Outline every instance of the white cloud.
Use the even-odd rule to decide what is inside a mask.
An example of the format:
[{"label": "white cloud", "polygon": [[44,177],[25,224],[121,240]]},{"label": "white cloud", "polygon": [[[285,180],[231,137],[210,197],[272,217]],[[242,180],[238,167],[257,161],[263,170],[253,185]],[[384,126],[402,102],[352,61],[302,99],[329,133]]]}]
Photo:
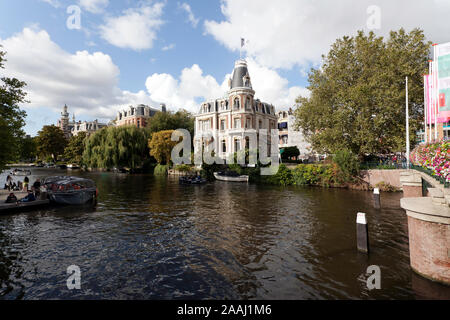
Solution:
[{"label": "white cloud", "polygon": [[196,28],[199,22],[199,19],[195,17],[189,4],[185,3],[179,3],[178,6],[185,11],[188,15],[188,20],[194,28]]},{"label": "white cloud", "polygon": [[338,38],[347,35],[354,35],[357,30],[367,30],[367,8],[372,5],[378,5],[381,10],[381,30],[373,30],[379,35],[388,35],[389,30],[396,30],[402,27],[409,30],[415,27],[423,28],[428,38],[435,42],[443,42],[450,41],[450,25],[447,20],[450,13],[450,0],[398,0],[394,1],[382,0],[341,0],[337,2],[333,0],[312,1],[308,0],[281,0],[277,1],[267,0],[222,0],[222,12],[226,19],[222,21],[205,21],[205,31],[230,50],[239,51],[241,36],[251,41],[246,47],[247,53],[262,65],[275,68],[290,68],[295,65],[304,65],[320,61],[321,55],[327,53],[331,44]]},{"label": "white cloud", "polygon": [[40,1],[45,2],[56,8],[59,8],[61,5],[59,1],[57,0],[42,0]]},{"label": "white cloud", "polygon": [[[202,70],[196,63],[192,67],[183,69],[179,79],[175,79],[171,74],[154,74],[147,78],[146,82],[146,86],[152,100],[166,103],[172,109],[184,108],[192,112],[198,112],[199,100],[203,101],[223,97],[228,90],[228,79],[232,74],[227,74],[220,85],[215,78],[210,75],[204,75]],[[287,79],[281,77],[277,72],[266,67],[261,66],[257,62],[250,58],[248,61],[248,66],[252,81],[253,88],[256,92],[256,97],[266,102],[274,104],[278,109],[291,107],[299,95],[308,95],[309,93],[307,89],[295,86],[289,88]]]},{"label": "white cloud", "polygon": [[164,51],[167,51],[175,48],[176,45],[172,43],[172,44],[165,46],[160,50]]},{"label": "white cloud", "polygon": [[129,48],[137,51],[145,49],[149,49],[153,47],[153,42],[157,37],[157,32],[159,28],[164,22],[160,19],[163,11],[164,3],[156,3],[151,6],[143,6],[139,8],[133,8],[123,11],[123,15],[116,17],[109,17],[105,19],[105,24],[100,26],[100,31],[101,37],[113,45],[122,48]]},{"label": "white cloud", "polygon": [[113,62],[109,55],[99,52],[78,51],[73,54],[65,51],[52,41],[48,33],[44,30],[35,30],[26,27],[22,32],[0,41],[7,53],[6,69],[2,71],[7,76],[13,76],[27,83],[28,100],[32,102],[25,107],[49,107],[59,112],[63,105],[67,104],[72,112],[100,118],[114,118],[117,111],[127,105],[141,103],[157,106],[143,90],[136,93],[121,90],[118,86],[119,69]]},{"label": "white cloud", "polygon": [[[109,0],[78,0],[79,5],[84,9],[92,13],[97,14],[102,13],[107,6],[109,5]],[[49,0],[52,1],[54,0]]]}]

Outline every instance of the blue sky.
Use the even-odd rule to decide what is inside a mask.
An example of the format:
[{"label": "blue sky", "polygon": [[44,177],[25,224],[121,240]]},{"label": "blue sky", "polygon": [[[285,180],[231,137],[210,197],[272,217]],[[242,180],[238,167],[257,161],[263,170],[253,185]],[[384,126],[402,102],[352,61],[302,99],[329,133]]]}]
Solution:
[{"label": "blue sky", "polygon": [[[248,61],[256,96],[275,105],[278,110],[292,107],[298,95],[308,95],[306,73],[311,67],[320,65],[321,54],[325,54],[336,38],[353,34],[358,30],[373,30],[383,36],[391,29],[421,27],[433,41],[450,41],[443,36],[450,31],[447,21],[450,11],[450,3],[441,0],[385,1],[280,0],[276,2],[267,0],[204,0],[186,1],[158,0],[131,1],[89,0],[0,0],[0,42],[8,53],[6,69],[1,71],[2,75],[15,76],[28,83],[29,98],[32,103],[23,107],[28,113],[26,132],[33,135],[45,124],[56,123],[63,104],[67,103],[70,112],[75,112],[77,120],[112,120],[118,110],[130,104],[144,103],[156,106],[163,102],[172,110],[183,108],[195,113],[199,103],[205,99],[221,96],[226,92],[226,76],[232,71],[234,63],[239,57],[240,37],[248,39],[243,55]],[[71,15],[66,12],[72,4],[81,9],[81,30],[68,29],[66,22]],[[370,17],[381,23],[370,26]],[[369,10],[374,4],[378,10]]]}]

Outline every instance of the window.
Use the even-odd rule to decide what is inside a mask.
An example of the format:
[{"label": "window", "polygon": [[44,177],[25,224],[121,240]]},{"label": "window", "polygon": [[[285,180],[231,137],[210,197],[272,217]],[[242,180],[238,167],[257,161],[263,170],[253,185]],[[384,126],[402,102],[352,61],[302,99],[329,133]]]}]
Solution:
[{"label": "window", "polygon": [[246,122],[245,127],[246,129],[251,128],[251,119],[250,118],[246,118]]},{"label": "window", "polygon": [[236,109],[240,109],[240,104],[239,97],[237,97],[234,99],[234,103],[233,108]]},{"label": "window", "polygon": [[251,109],[250,104],[250,98],[248,98],[246,99],[245,108],[246,110],[250,110]]},{"label": "window", "polygon": [[262,127],[262,122],[263,121],[259,120],[259,125],[258,129],[261,129]]},{"label": "window", "polygon": [[234,121],[234,128],[238,129],[241,128],[241,119],[239,118],[235,118]]},{"label": "window", "polygon": [[140,128],[140,121],[138,118],[137,123],[137,127]]},{"label": "window", "polygon": [[225,121],[226,120],[222,119],[220,121],[220,130],[224,131],[225,129]]},{"label": "window", "polygon": [[237,139],[234,141],[235,145],[235,152],[237,152],[241,150],[241,146],[240,141],[241,140]]},{"label": "window", "polygon": [[226,140],[222,140],[222,152],[224,153],[228,152],[226,150]]}]

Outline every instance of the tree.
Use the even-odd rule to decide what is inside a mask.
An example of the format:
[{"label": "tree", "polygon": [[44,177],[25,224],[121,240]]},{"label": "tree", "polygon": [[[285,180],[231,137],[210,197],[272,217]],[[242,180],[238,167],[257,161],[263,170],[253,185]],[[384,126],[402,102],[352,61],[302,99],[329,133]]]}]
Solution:
[{"label": "tree", "polygon": [[23,160],[29,161],[31,162],[37,155],[37,146],[35,138],[33,138],[29,136],[26,136],[21,139],[20,144],[20,159]]},{"label": "tree", "polygon": [[67,146],[64,150],[64,154],[63,157],[68,161],[75,164],[81,164],[82,162],[82,157],[84,150],[84,143],[87,136],[87,132],[80,132],[77,136],[73,136],[69,141]]},{"label": "tree", "polygon": [[150,123],[148,127],[151,133],[167,130],[185,129],[189,131],[192,137],[194,133],[194,118],[190,112],[184,110],[180,110],[175,113],[170,112],[158,112],[151,118]]},{"label": "tree", "polygon": [[[14,78],[1,77],[0,86],[0,167],[0,171],[4,169],[6,164],[15,160],[19,157],[20,147],[20,139],[25,135],[22,129],[25,123],[26,112],[20,109],[19,104],[28,102],[25,99],[27,93],[22,90],[26,85],[26,83]],[[0,49],[0,69],[4,68],[5,57],[6,53]]]},{"label": "tree", "polygon": [[294,147],[288,147],[282,148],[281,156],[283,160],[287,160],[293,157],[298,157],[300,154],[300,152],[297,146],[292,146]]},{"label": "tree", "polygon": [[178,143],[171,140],[171,137],[174,130],[166,130],[158,132],[152,134],[152,138],[149,141],[150,155],[156,159],[159,164],[169,164],[171,159],[171,154],[172,150]]},{"label": "tree", "polygon": [[132,126],[125,126],[123,127],[106,127],[96,132],[85,140],[85,148],[83,153],[82,162],[90,168],[95,168],[108,169],[116,167],[126,167],[131,169],[135,169],[143,165],[144,161],[149,159],[149,153],[147,144],[149,138],[149,134],[146,130]]},{"label": "tree", "polygon": [[65,148],[67,144],[67,140],[64,135],[64,132],[58,127],[54,125],[49,125],[43,127],[41,131],[39,131],[36,139],[38,155],[42,158],[46,157],[51,156],[56,163],[59,155],[63,154]]},{"label": "tree", "polygon": [[316,151],[333,154],[342,149],[348,149],[360,157],[366,154],[387,153],[405,150],[405,77],[409,76],[410,114],[410,134],[412,146],[416,138],[414,133],[420,128],[423,117],[423,75],[427,70],[427,64],[431,43],[426,41],[422,30],[415,29],[408,33],[401,29],[396,32],[392,31],[387,41],[371,32],[367,36],[361,31],[354,37],[344,37],[333,44],[320,69],[311,69],[309,76],[309,89],[311,93],[309,98],[301,97],[297,98],[296,126],[302,129],[305,135]]}]

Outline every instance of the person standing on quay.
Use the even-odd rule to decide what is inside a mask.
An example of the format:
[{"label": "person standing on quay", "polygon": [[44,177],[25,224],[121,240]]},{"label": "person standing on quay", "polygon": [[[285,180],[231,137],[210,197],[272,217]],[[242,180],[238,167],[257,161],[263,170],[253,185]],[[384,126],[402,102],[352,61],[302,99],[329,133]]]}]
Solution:
[{"label": "person standing on quay", "polygon": [[29,182],[29,178],[26,176],[24,179],[23,187],[23,191],[26,191],[24,192],[28,191]]},{"label": "person standing on quay", "polygon": [[13,178],[9,175],[8,175],[6,180],[6,184],[8,188],[8,189],[10,192],[13,186]]}]

